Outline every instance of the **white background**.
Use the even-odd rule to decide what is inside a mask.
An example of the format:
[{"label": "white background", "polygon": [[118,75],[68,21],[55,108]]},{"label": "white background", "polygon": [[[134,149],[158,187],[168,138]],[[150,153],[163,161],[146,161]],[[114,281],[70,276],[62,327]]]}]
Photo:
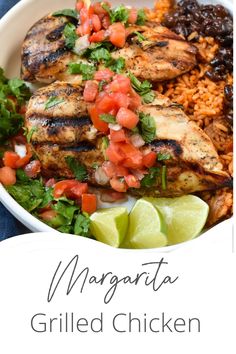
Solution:
[{"label": "white background", "polygon": [[[70,353],[121,353],[146,353],[215,354],[219,353],[234,354],[236,348],[234,340],[235,330],[235,258],[232,249],[231,226],[228,222],[228,228],[224,228],[220,225],[205,236],[186,244],[171,253],[160,253],[156,250],[144,251],[127,251],[117,250],[91,240],[73,236],[58,236],[54,234],[34,234],[16,237],[0,243],[0,337],[0,352],[5,354]],[[164,257],[168,264],[161,273],[160,280],[166,275],[179,276],[179,280],[172,285],[166,285],[156,293],[144,286],[121,286],[109,304],[105,305],[103,299],[108,287],[89,285],[81,295],[80,288],[75,286],[70,295],[66,296],[66,281],[62,282],[61,286],[51,302],[47,302],[49,284],[60,260],[64,266],[78,253],[79,259],[77,275],[87,265],[90,269],[91,274],[97,275],[111,271],[120,277],[124,275],[134,275],[142,270],[141,263],[157,261]],[[140,318],[146,313],[148,318],[159,317],[163,311],[167,317],[178,318],[186,318],[198,317],[201,322],[201,333],[129,333],[119,334],[112,329],[112,317],[119,312],[132,314]],[[40,312],[46,313],[48,317],[58,317],[60,313],[73,312],[76,318],[83,317],[90,319],[104,313],[104,333],[35,333],[31,328],[30,322],[33,315]]]}]

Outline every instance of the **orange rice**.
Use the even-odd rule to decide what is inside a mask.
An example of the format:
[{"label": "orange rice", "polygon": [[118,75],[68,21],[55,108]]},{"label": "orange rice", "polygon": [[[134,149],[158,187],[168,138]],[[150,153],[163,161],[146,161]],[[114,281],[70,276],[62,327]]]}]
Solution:
[{"label": "orange rice", "polygon": [[[233,137],[232,128],[224,117],[223,109],[224,101],[224,85],[233,83],[233,79],[232,75],[228,75],[225,81],[213,82],[204,75],[209,68],[209,63],[214,57],[218,49],[218,45],[213,37],[201,37],[193,44],[198,47],[199,53],[198,65],[191,71],[165,84],[161,83],[156,86],[157,91],[171,99],[172,101],[182,105],[185,113],[202,128],[211,139],[217,150],[224,168],[233,177]],[[229,217],[232,215],[233,195],[233,191],[228,188],[223,188],[216,191],[202,192],[198,195],[208,203],[210,207],[210,211],[207,223],[209,226]],[[173,0],[158,0],[153,10],[147,10],[147,15],[150,20],[161,21],[163,17],[173,6]],[[191,40],[199,35],[195,32],[186,39]]]}]

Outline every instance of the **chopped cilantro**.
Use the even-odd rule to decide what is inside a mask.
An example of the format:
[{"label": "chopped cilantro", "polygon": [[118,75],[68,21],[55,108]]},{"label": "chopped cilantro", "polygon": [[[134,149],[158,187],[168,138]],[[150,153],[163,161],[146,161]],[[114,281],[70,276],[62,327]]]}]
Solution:
[{"label": "chopped cilantro", "polygon": [[133,33],[137,35],[138,41],[141,42],[147,39],[146,38],[146,37],[141,34],[140,32],[137,31],[133,32]]},{"label": "chopped cilantro", "polygon": [[168,153],[158,153],[157,159],[158,161],[169,160],[171,157],[172,156]]},{"label": "chopped cilantro", "polygon": [[107,123],[116,124],[116,120],[114,116],[110,114],[103,114],[99,115],[99,116],[101,120]]},{"label": "chopped cilantro", "polygon": [[59,201],[51,207],[59,214],[65,218],[65,222],[64,225],[70,225],[72,222],[74,215],[74,214],[78,209],[78,207],[73,205],[66,204],[65,202]]},{"label": "chopped cilantro", "polygon": [[109,68],[113,71],[117,73],[121,73],[124,70],[125,66],[125,59],[121,57],[120,58],[116,59],[118,60],[112,59],[111,63],[108,63]]},{"label": "chopped cilantro", "polygon": [[108,149],[109,144],[109,140],[107,136],[103,136],[105,137],[102,137],[102,141],[101,148],[103,155],[105,159],[106,160],[107,160],[106,151],[107,147]]},{"label": "chopped cilantro", "polygon": [[138,11],[138,15],[136,23],[138,25],[144,25],[147,19],[144,9],[141,9]]},{"label": "chopped cilantro", "polygon": [[17,78],[12,78],[14,79],[10,79],[8,82],[9,87],[12,93],[17,99],[19,101],[29,100],[31,94],[29,89],[26,85],[25,82]]},{"label": "chopped cilantro", "polygon": [[96,62],[100,62],[105,63],[109,62],[111,59],[111,55],[108,49],[102,47],[100,48],[94,49],[90,54],[90,59]]},{"label": "chopped cilantro", "polygon": [[156,137],[156,126],[154,118],[149,114],[146,114],[142,112],[139,115],[140,120],[139,125],[140,132],[145,142],[148,143],[152,142]]},{"label": "chopped cilantro", "polygon": [[164,166],[162,166],[161,177],[162,189],[165,190],[166,190],[167,184],[167,168],[164,164]]},{"label": "chopped cilantro", "polygon": [[142,98],[143,102],[147,104],[153,102],[155,98],[155,93],[150,89],[152,89],[152,85],[149,81],[145,80],[142,82],[137,78],[130,72],[129,75],[129,77],[131,81],[132,86],[135,90],[135,91],[139,93],[139,94]]},{"label": "chopped cilantro", "polygon": [[52,96],[46,101],[45,106],[45,110],[47,110],[56,106],[64,102],[65,100],[63,98],[59,99],[61,98],[54,96]]},{"label": "chopped cilantro", "polygon": [[71,23],[67,23],[63,31],[63,33],[65,37],[65,44],[68,49],[73,49],[75,45],[75,43],[78,37],[76,33],[76,26]]},{"label": "chopped cilantro", "polygon": [[127,24],[127,23],[129,16],[129,9],[123,5],[120,5],[118,6],[112,10],[110,10],[110,18],[112,23],[117,22],[121,22],[125,24]]},{"label": "chopped cilantro", "polygon": [[26,139],[29,144],[31,140],[33,135],[38,129],[38,127],[34,126],[28,131],[26,127],[26,133],[27,131],[26,135]]},{"label": "chopped cilantro", "polygon": [[85,80],[89,80],[93,79],[96,69],[93,65],[81,63],[69,63],[68,66],[68,70],[69,74],[82,74],[82,79]]},{"label": "chopped cilantro", "polygon": [[84,181],[87,177],[87,172],[86,168],[82,165],[81,165],[79,161],[77,161],[74,157],[70,156],[69,156],[65,158],[67,164],[74,174],[77,180],[82,181]]},{"label": "chopped cilantro", "polygon": [[62,9],[64,10],[59,10],[53,13],[52,15],[55,16],[63,16],[75,18],[77,21],[78,19],[78,12],[73,9]]},{"label": "chopped cilantro", "polygon": [[90,235],[90,224],[91,222],[89,217],[87,213],[82,213],[84,214],[79,214],[76,219],[74,227],[74,233],[75,235],[88,236]]},{"label": "chopped cilantro", "polygon": [[145,176],[141,181],[141,186],[144,187],[152,187],[157,181],[157,179],[160,174],[160,168],[158,167],[153,167],[149,169],[149,174],[145,175]]}]

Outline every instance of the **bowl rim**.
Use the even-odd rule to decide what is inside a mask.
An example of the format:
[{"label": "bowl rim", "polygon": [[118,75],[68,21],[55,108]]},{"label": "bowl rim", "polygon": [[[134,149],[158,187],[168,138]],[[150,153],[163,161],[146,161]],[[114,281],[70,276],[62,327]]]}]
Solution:
[{"label": "bowl rim", "polygon": [[[20,205],[15,200],[0,183],[0,200],[7,210],[17,219],[33,232],[46,232],[55,233],[60,235],[64,235],[56,230],[52,228],[38,219]],[[6,13],[0,20],[0,31],[4,30],[4,28],[12,19],[13,21],[19,10],[27,8],[37,1],[35,0],[21,0]],[[169,252],[199,239],[198,237],[191,240],[175,245],[149,249],[149,251]],[[227,0],[221,0],[212,2],[216,3],[222,3],[232,14],[233,10],[233,1]],[[229,220],[225,220],[219,224],[230,223],[232,224],[232,216]],[[199,236],[203,239],[207,236],[208,230]],[[145,250],[129,249],[128,251],[143,251]],[[203,1],[198,2],[211,3],[211,0]],[[126,249],[117,249],[118,251],[122,250],[127,251]]]}]

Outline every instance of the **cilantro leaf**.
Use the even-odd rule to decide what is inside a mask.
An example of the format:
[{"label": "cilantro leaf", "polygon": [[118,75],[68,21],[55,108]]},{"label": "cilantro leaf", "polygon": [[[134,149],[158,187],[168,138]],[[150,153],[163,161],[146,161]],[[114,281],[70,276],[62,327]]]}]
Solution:
[{"label": "cilantro leaf", "polygon": [[20,99],[20,101],[25,99],[25,100],[29,99],[31,95],[30,92],[29,88],[26,86],[25,82],[17,78],[12,78],[14,79],[10,79],[8,82],[9,87],[12,93],[18,100],[19,101]]},{"label": "cilantro leaf", "polygon": [[93,79],[96,68],[92,65],[81,63],[69,63],[68,68],[69,75],[70,74],[82,74],[82,79],[85,80],[89,80]]},{"label": "cilantro leaf", "polygon": [[152,85],[149,81],[145,80],[142,82],[134,75],[130,72],[129,75],[129,77],[131,81],[132,86],[135,90],[135,91],[139,93],[139,94],[142,98],[143,102],[147,104],[153,102],[155,98],[155,93],[150,89],[152,89]]},{"label": "cilantro leaf", "polygon": [[29,130],[28,131],[26,127],[26,131],[27,133],[26,135],[26,139],[29,144],[31,140],[33,135],[38,129],[38,127],[34,126]]},{"label": "cilantro leaf", "polygon": [[100,114],[99,116],[101,120],[107,123],[115,124],[117,123],[115,117],[113,115],[109,114]]},{"label": "cilantro leaf", "polygon": [[147,20],[147,17],[145,13],[144,9],[140,9],[138,12],[138,15],[136,23],[138,25],[144,25]]},{"label": "cilantro leaf", "polygon": [[141,42],[147,39],[146,38],[146,37],[141,34],[140,32],[137,31],[133,32],[133,33],[137,35],[138,41]]},{"label": "cilantro leaf", "polygon": [[90,59],[97,62],[101,62],[106,63],[110,61],[111,59],[111,55],[108,49],[102,47],[94,50],[90,53]]},{"label": "cilantro leaf", "polygon": [[144,177],[141,181],[141,186],[144,187],[152,187],[157,181],[157,179],[160,174],[160,168],[158,167],[153,167],[149,169],[149,174]]},{"label": "cilantro leaf", "polygon": [[116,59],[118,60],[112,59],[111,63],[108,63],[109,68],[113,71],[119,74],[120,73],[124,70],[125,66],[125,59],[121,57],[120,58]]},{"label": "cilantro leaf", "polygon": [[0,141],[2,142],[6,140],[9,137],[17,134],[20,129],[22,128],[24,121],[23,117],[19,114],[12,112],[8,111],[4,105],[0,103]]},{"label": "cilantro leaf", "polygon": [[62,97],[60,100],[60,98],[55,96],[51,96],[46,102],[45,105],[45,109],[47,110],[56,106],[64,102],[65,101]]},{"label": "cilantro leaf", "polygon": [[127,24],[127,23],[129,16],[129,9],[123,5],[120,5],[118,6],[112,10],[110,10],[110,18],[112,23],[117,22],[121,22],[125,24]]},{"label": "cilantro leaf", "polygon": [[76,26],[71,23],[67,23],[63,31],[63,33],[65,37],[65,46],[69,49],[73,49],[75,45],[75,43],[78,37],[76,33]]},{"label": "cilantro leaf", "polygon": [[52,206],[55,211],[59,214],[65,218],[65,222],[64,225],[69,225],[71,224],[73,220],[74,214],[78,209],[78,207],[73,205],[70,205],[64,202],[60,201],[57,202],[57,203]]},{"label": "cilantro leaf", "polygon": [[166,190],[167,186],[167,166],[163,165],[165,166],[162,166],[161,174],[161,178],[162,188],[164,190]]},{"label": "cilantro leaf", "polygon": [[76,235],[85,236],[85,237],[90,235],[90,225],[91,221],[88,215],[89,214],[84,213],[83,214],[79,214],[76,219],[74,227],[74,234]]},{"label": "cilantro leaf", "polygon": [[52,15],[55,16],[63,16],[75,18],[77,21],[78,19],[78,12],[76,10],[70,9],[62,9],[64,10],[59,10],[53,13]]},{"label": "cilantro leaf", "polygon": [[168,153],[158,153],[157,159],[158,161],[162,161],[171,159],[171,155]]},{"label": "cilantro leaf", "polygon": [[86,168],[77,161],[74,157],[70,156],[69,156],[65,158],[67,164],[74,174],[77,180],[82,181],[84,181],[87,177],[87,172]]},{"label": "cilantro leaf", "polygon": [[146,114],[142,112],[139,115],[140,120],[139,125],[140,132],[145,142],[148,143],[152,142],[156,137],[156,126],[154,118],[149,114]]}]

